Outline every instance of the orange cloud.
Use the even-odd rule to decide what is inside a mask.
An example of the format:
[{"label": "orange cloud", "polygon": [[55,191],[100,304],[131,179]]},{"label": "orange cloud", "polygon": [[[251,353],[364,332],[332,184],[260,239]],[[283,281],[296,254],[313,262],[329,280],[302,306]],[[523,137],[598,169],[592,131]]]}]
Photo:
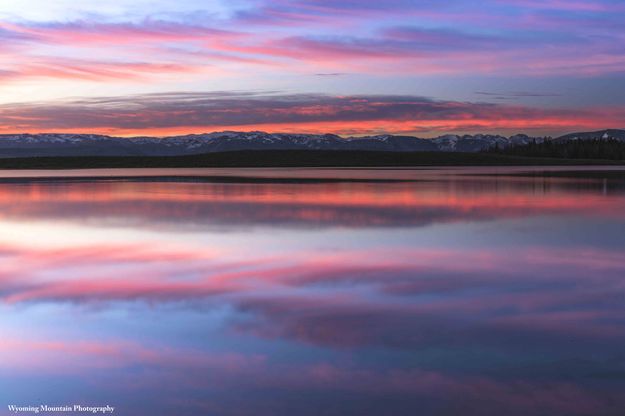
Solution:
[{"label": "orange cloud", "polygon": [[[436,135],[445,132],[506,132],[561,133],[576,129],[596,129],[619,125],[625,111],[623,107],[565,109],[435,100],[416,96],[383,96],[379,95],[337,96],[318,94],[265,94],[253,92],[240,92],[184,93],[175,92],[121,97],[104,97],[58,102],[49,102],[0,106],[0,132],[7,133],[38,132],[81,132],[124,135],[165,135],[224,130],[262,130],[275,132],[324,133],[332,132],[348,135],[392,133]],[[133,69],[122,66],[124,73]],[[93,74],[106,77],[112,73]],[[112,75],[117,73],[113,66]]]}]

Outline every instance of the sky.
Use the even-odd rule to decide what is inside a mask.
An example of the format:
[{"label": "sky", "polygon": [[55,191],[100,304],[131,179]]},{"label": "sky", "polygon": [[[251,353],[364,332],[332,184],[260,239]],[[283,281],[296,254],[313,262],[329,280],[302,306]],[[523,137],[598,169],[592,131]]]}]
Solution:
[{"label": "sky", "polygon": [[447,133],[478,133],[558,135],[575,131],[625,127],[625,27],[622,23],[625,7],[623,0],[384,0],[119,0],[78,2],[69,0],[0,0],[0,133],[74,132],[127,136],[184,134],[229,130],[363,135],[392,133],[432,137]]}]

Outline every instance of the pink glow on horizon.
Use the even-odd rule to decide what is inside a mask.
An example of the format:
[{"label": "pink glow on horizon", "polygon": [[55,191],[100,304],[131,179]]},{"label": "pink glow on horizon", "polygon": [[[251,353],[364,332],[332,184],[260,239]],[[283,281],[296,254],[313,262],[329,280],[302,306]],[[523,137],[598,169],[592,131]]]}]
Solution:
[{"label": "pink glow on horizon", "polygon": [[[618,127],[625,114],[625,106],[597,107],[562,107],[540,108],[525,105],[439,100],[413,95],[339,95],[294,93],[290,94],[252,91],[216,92],[177,92],[111,97],[98,97],[29,103],[0,105],[0,133],[50,132],[97,133],[126,136],[137,135],[169,135],[228,130],[311,133],[335,133],[345,135],[359,135],[388,133],[433,136],[438,133],[511,131],[532,133],[573,131],[579,129],[600,129],[610,126]],[[111,63],[109,70],[96,73],[89,72],[88,62],[74,67],[60,62],[57,70],[69,77],[136,77],[143,71],[194,71],[193,67],[177,67]]]}]

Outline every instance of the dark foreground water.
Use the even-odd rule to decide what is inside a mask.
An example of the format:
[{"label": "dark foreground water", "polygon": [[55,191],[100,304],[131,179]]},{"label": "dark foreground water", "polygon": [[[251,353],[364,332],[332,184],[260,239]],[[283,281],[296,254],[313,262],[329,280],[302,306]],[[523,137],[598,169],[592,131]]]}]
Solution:
[{"label": "dark foreground water", "polygon": [[[8,406],[112,405],[117,415],[552,415],[625,415],[625,171],[587,169],[576,172],[506,169],[386,170],[234,170],[51,172],[3,172],[0,179],[0,414],[9,414]],[[71,177],[117,175],[126,178],[101,180]]]}]

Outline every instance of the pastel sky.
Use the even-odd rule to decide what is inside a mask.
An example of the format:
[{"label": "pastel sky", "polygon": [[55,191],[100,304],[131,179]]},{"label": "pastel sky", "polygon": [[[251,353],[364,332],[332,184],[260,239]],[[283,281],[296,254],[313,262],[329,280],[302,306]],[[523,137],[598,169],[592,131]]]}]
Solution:
[{"label": "pastel sky", "polygon": [[0,133],[73,132],[124,135],[165,135],[230,130],[263,130],[273,132],[335,133],[345,135],[392,133],[430,137],[445,133],[486,133],[556,135],[572,131],[625,127],[625,3],[621,0],[382,0],[120,0],[98,1],[44,0],[0,0]]}]

